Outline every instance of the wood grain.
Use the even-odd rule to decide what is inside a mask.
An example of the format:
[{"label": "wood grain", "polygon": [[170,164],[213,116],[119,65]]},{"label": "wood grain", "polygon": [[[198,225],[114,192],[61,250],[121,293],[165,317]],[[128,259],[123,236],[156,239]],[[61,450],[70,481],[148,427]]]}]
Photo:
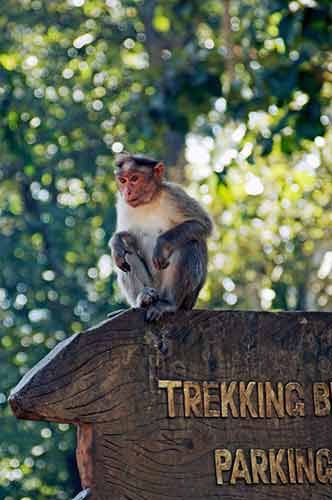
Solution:
[{"label": "wood grain", "polygon": [[[10,399],[12,408],[17,417],[87,425],[92,468],[89,472],[91,493],[88,499],[97,500],[145,500],[186,499],[263,500],[332,499],[332,485],[318,482],[299,484],[247,484],[243,478],[229,485],[229,473],[225,472],[225,484],[217,484],[214,456],[215,449],[227,449],[234,455],[239,448],[248,456],[251,449],[332,449],[331,416],[319,417],[315,415],[312,391],[312,383],[321,382],[328,385],[332,379],[332,313],[283,313],[208,311],[197,310],[168,316],[158,325],[145,324],[143,311],[137,310],[125,313],[106,321],[94,328],[65,340],[24,377],[13,391]],[[270,382],[273,388],[278,383],[298,382],[304,389],[305,417],[277,416],[274,411],[271,418],[192,416],[184,418],[183,392],[175,390],[175,418],[168,418],[167,390],[158,388],[159,380],[206,382],[218,384],[234,382]],[[210,408],[217,409],[219,405],[212,403]],[[89,456],[81,450],[79,456]],[[217,398],[216,391],[210,391]]]}]

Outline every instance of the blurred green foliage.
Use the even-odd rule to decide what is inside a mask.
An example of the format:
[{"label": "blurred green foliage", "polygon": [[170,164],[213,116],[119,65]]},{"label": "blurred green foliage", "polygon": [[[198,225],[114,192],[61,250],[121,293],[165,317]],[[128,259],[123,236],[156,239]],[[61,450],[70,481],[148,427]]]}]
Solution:
[{"label": "blurred green foliage", "polygon": [[164,158],[170,166],[170,178],[188,181],[188,190],[203,201],[216,219],[216,231],[210,245],[210,277],[199,299],[205,307],[284,309],[329,309],[332,295],[331,206],[332,137],[330,132],[332,85],[332,12],[329,0],[211,0],[203,1],[163,0],[8,0],[0,15],[0,252],[2,265],[0,269],[0,380],[1,441],[0,446],[0,498],[7,500],[69,499],[80,489],[74,463],[74,437],[68,426],[15,421],[6,404],[8,393],[22,375],[62,338],[104,318],[106,313],[121,306],[108,247],[115,221],[112,158],[124,148]]}]

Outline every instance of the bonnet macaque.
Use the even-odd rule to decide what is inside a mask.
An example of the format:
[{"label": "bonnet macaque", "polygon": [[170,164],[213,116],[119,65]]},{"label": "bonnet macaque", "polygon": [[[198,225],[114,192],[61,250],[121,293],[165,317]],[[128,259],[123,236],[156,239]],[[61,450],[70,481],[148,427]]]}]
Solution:
[{"label": "bonnet macaque", "polygon": [[111,241],[112,255],[118,270],[118,283],[127,300],[132,307],[146,307],[146,320],[151,321],[159,319],[165,311],[187,310],[192,309],[206,278],[207,268],[207,249],[206,240],[212,230],[212,222],[205,210],[179,186],[164,180],[164,163],[149,158],[136,155],[122,154],[116,158],[116,179],[119,190],[119,196],[117,204],[117,230]]}]

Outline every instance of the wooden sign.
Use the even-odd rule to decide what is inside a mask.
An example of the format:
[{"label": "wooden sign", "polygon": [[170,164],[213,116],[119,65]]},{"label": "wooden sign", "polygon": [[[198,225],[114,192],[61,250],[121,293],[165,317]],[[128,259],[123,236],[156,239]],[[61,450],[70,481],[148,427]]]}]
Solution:
[{"label": "wooden sign", "polygon": [[332,500],[332,313],[278,313],[203,311],[196,310],[168,316],[162,323],[154,325],[145,323],[143,311],[131,311],[111,319],[92,329],[63,341],[43,360],[25,376],[12,393],[11,406],[18,417],[79,424],[78,443],[78,461],[85,493],[78,497],[96,500],[202,500],[227,499]]}]

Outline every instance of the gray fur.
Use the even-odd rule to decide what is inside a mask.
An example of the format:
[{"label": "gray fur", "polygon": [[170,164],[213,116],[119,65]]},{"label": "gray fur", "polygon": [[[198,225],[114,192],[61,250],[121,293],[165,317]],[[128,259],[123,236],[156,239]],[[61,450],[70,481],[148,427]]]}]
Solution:
[{"label": "gray fur", "polygon": [[113,257],[118,267],[118,282],[131,307],[145,307],[147,321],[158,320],[165,311],[173,312],[180,309],[192,309],[206,278],[207,270],[207,250],[206,241],[213,229],[211,218],[199,203],[191,197],[178,185],[163,181],[157,198],[151,203],[134,208],[129,207],[120,199],[117,206],[118,214],[118,231],[113,237],[111,243]]}]

